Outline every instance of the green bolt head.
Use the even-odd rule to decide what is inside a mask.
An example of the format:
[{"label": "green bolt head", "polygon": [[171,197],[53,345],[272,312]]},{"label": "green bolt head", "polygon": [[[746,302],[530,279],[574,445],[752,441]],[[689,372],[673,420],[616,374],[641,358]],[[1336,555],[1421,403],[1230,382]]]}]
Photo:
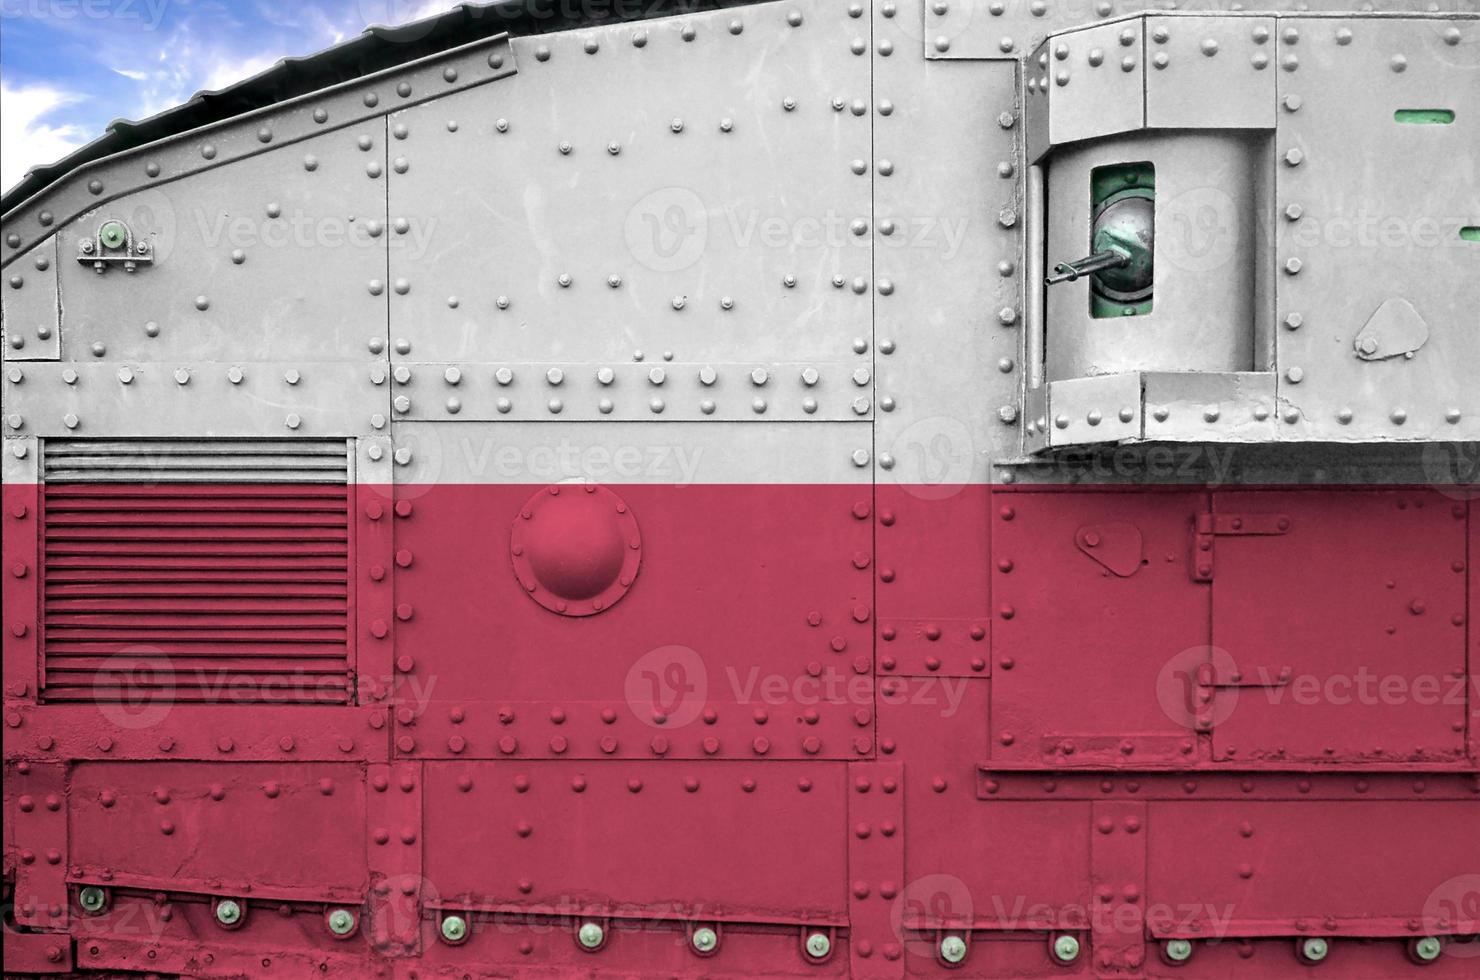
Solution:
[{"label": "green bolt head", "polygon": [[1325,959],[1329,952],[1329,944],[1324,938],[1312,937],[1304,940],[1301,945],[1301,950],[1304,958],[1309,961],[1317,962]]},{"label": "green bolt head", "polygon": [[220,924],[226,926],[233,926],[242,920],[242,909],[237,901],[229,899],[222,899],[216,904],[215,915]]},{"label": "green bolt head", "polygon": [[97,913],[103,910],[107,903],[106,893],[102,888],[91,886],[82,888],[79,894],[79,904],[84,911],[90,913]]},{"label": "green bolt head", "polygon": [[694,930],[691,941],[695,950],[702,953],[707,953],[715,949],[718,942],[717,934],[714,929],[707,927],[701,927]]},{"label": "green bolt head", "polygon": [[1166,958],[1171,961],[1179,963],[1187,961],[1191,957],[1193,950],[1192,943],[1185,939],[1171,939],[1166,942],[1164,948]]},{"label": "green bolt head", "polygon": [[327,919],[328,926],[332,933],[339,936],[347,935],[354,930],[356,923],[355,915],[347,909],[333,909]]},{"label": "green bolt head", "polygon": [[1060,962],[1069,963],[1077,959],[1081,950],[1081,945],[1078,939],[1072,935],[1064,934],[1055,938],[1052,947],[1054,957]]},{"label": "green bolt head", "polygon": [[444,916],[441,921],[440,930],[444,939],[452,944],[462,941],[467,936],[467,923],[464,918],[454,915]]},{"label": "green bolt head", "polygon": [[947,935],[940,942],[939,952],[942,960],[951,964],[958,964],[965,959],[967,952],[967,944],[961,936]]},{"label": "green bolt head", "polygon": [[593,922],[586,922],[580,926],[577,936],[579,942],[585,949],[595,949],[601,946],[604,939],[604,930],[600,924]]},{"label": "green bolt head", "polygon": [[125,245],[127,238],[127,231],[123,224],[115,220],[111,220],[104,223],[99,230],[99,239],[106,248],[115,249]]},{"label": "green bolt head", "polygon": [[1432,962],[1440,956],[1443,950],[1442,941],[1436,937],[1429,936],[1418,939],[1415,943],[1413,949],[1415,957],[1423,962]]},{"label": "green bolt head", "polygon": [[805,942],[806,952],[813,958],[820,959],[827,956],[831,949],[831,940],[826,934],[819,932],[809,934]]}]

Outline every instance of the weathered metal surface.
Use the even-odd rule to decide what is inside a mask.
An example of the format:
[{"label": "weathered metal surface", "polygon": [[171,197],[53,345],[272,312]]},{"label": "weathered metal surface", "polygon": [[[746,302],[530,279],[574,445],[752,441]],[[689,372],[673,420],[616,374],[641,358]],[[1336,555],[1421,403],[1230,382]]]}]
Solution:
[{"label": "weathered metal surface", "polygon": [[[5,950],[10,971],[107,975],[1090,976],[1471,976],[1480,959],[1476,657],[1477,427],[1473,224],[1476,19],[1460,1],[1436,11],[1165,10],[1151,4],[794,0],[500,37],[465,8],[466,44],[406,41],[407,63],[44,174],[5,214],[4,493]],[[1097,317],[1083,281],[1044,285],[1045,271],[1091,252],[1097,166],[1155,166],[1150,309]],[[1378,222],[1451,222],[1454,242],[1357,248],[1296,233],[1369,214]]]},{"label": "weathered metal surface", "polygon": [[[1480,110],[1480,48],[1477,22],[1337,20],[1292,20],[1282,29],[1298,32],[1305,41],[1297,71],[1281,72],[1277,187],[1280,212],[1275,239],[1279,268],[1278,303],[1285,326],[1278,336],[1283,427],[1311,439],[1474,439],[1477,433],[1476,386],[1463,384],[1452,365],[1477,363],[1476,309],[1480,302],[1480,248],[1460,238],[1459,227],[1472,222],[1476,117]],[[1428,326],[1429,340],[1409,356],[1370,361],[1353,350],[1361,330],[1380,309],[1392,301],[1408,301]],[[1402,125],[1394,120],[1398,109],[1443,108],[1455,112],[1452,125]],[[1416,287],[1424,281],[1448,284],[1432,291]],[[1360,85],[1370,94],[1360,100],[1349,96]]]}]

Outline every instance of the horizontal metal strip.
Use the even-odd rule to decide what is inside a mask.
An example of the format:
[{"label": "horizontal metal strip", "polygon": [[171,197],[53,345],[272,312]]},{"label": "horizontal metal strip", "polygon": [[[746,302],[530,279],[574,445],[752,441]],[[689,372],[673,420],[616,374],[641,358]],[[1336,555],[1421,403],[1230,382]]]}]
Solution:
[{"label": "horizontal metal strip", "polygon": [[344,483],[347,479],[345,470],[318,470],[302,467],[291,470],[249,473],[224,467],[218,470],[199,469],[172,471],[166,475],[156,468],[139,468],[98,471],[73,469],[55,472],[48,470],[44,477],[49,483],[62,481],[103,483],[108,482],[149,483],[191,483],[195,482],[218,483],[225,477],[234,477],[233,482],[307,482]]},{"label": "horizontal metal strip", "polygon": [[[124,599],[145,600],[181,600],[188,599],[249,601],[258,597],[276,602],[305,599],[347,599],[349,590],[344,582],[253,583],[223,580],[215,583],[205,583],[197,580],[174,583],[102,582],[89,578],[76,583],[47,582],[44,590],[47,603],[97,599],[120,601]],[[282,588],[282,584],[294,584],[292,591]]]},{"label": "horizontal metal strip", "polygon": [[108,596],[104,597],[48,597],[44,604],[49,623],[65,622],[61,617],[73,618],[87,614],[113,613],[132,617],[163,614],[220,616],[225,615],[322,615],[328,613],[340,616],[347,615],[348,602],[344,596],[314,597],[252,597],[232,595],[215,596],[151,597]]},{"label": "horizontal metal strip", "polygon": [[342,450],[338,458],[318,456],[294,456],[282,458],[268,456],[230,457],[224,459],[220,453],[185,457],[162,457],[145,453],[111,456],[74,456],[54,457],[48,454],[43,473],[48,476],[71,471],[88,472],[93,471],[112,472],[120,470],[154,470],[167,475],[175,471],[277,473],[287,470],[348,471],[347,456]]},{"label": "horizontal metal strip", "polygon": [[161,555],[139,555],[136,560],[128,561],[108,556],[90,554],[84,551],[74,555],[63,555],[47,560],[46,569],[48,580],[63,576],[70,581],[93,581],[92,573],[103,572],[137,581],[170,580],[199,575],[201,581],[211,581],[210,574],[226,576],[225,581],[239,575],[261,576],[263,580],[274,580],[274,576],[287,575],[294,581],[298,575],[313,575],[316,581],[326,574],[344,576],[346,567],[345,557],[335,558],[319,555],[276,555],[270,560],[240,556],[197,557],[189,556],[174,558]]},{"label": "horizontal metal strip", "polygon": [[230,543],[284,541],[343,541],[348,539],[347,526],[329,527],[305,526],[287,530],[282,527],[236,527],[225,539],[220,525],[190,526],[159,526],[152,524],[141,524],[137,526],[91,526],[47,527],[45,535],[48,542],[115,541],[141,541],[182,542],[194,541]]},{"label": "horizontal metal strip", "polygon": [[341,496],[337,499],[289,498],[255,499],[248,498],[195,500],[188,498],[167,499],[146,495],[123,499],[113,498],[105,499],[71,500],[48,497],[46,501],[46,514],[48,521],[78,521],[147,514],[192,516],[231,515],[272,517],[280,514],[301,515],[346,515],[349,508],[348,501]]},{"label": "horizontal metal strip", "polygon": [[150,651],[140,651],[136,645],[123,643],[115,639],[73,641],[48,635],[45,646],[45,653],[49,664],[53,657],[69,660],[106,658],[116,670],[126,661],[136,660],[146,665],[169,660],[177,656],[221,658],[310,659],[344,658],[346,647],[343,639],[326,638],[315,642],[265,642],[253,637],[247,645],[235,641],[229,644],[212,641],[204,642],[197,638],[177,638],[152,644]]},{"label": "horizontal metal strip", "polygon": [[46,520],[48,536],[63,528],[120,528],[137,529],[185,527],[194,528],[302,528],[343,529],[348,527],[348,517],[343,509],[335,512],[320,512],[308,513],[285,511],[264,514],[232,511],[198,512],[159,511],[128,514],[115,511],[81,514],[61,514],[48,510]]},{"label": "horizontal metal strip", "polygon": [[146,645],[152,646],[173,642],[209,642],[222,645],[235,643],[258,644],[271,641],[346,643],[346,630],[332,627],[322,628],[282,626],[251,628],[236,626],[231,628],[233,635],[226,634],[221,627],[202,628],[176,627],[143,624],[131,627],[117,626],[67,624],[58,626],[48,626],[48,637],[60,641],[107,641],[134,646]]},{"label": "horizontal metal strip", "polygon": [[48,502],[59,499],[72,500],[133,500],[202,502],[217,499],[243,498],[258,501],[325,498],[344,499],[348,494],[347,488],[315,484],[243,484],[227,482],[218,482],[177,488],[166,485],[135,486],[108,484],[95,485],[83,484],[46,485],[43,491]]},{"label": "horizontal metal strip", "polygon": [[138,542],[47,541],[46,552],[49,567],[51,557],[91,555],[101,558],[116,555],[144,558],[163,558],[167,557],[194,558],[211,556],[244,558],[253,556],[276,559],[298,556],[335,556],[347,562],[347,547],[332,542],[262,541],[237,542],[217,540],[194,542],[182,541],[158,542],[146,551],[138,548]]},{"label": "horizontal metal strip", "polygon": [[347,611],[341,603],[337,608],[320,611],[282,612],[246,612],[203,610],[197,613],[171,611],[131,613],[127,611],[51,611],[47,617],[47,631],[87,629],[147,630],[154,629],[192,631],[198,633],[204,631],[255,631],[264,629],[301,628],[313,630],[342,629],[347,617]]},{"label": "horizontal metal strip", "polygon": [[240,439],[236,438],[206,439],[58,439],[52,438],[46,440],[45,447],[48,458],[54,454],[113,454],[146,451],[156,454],[174,454],[196,452],[218,454],[224,450],[239,453],[250,453],[280,455],[346,453],[347,441],[341,438],[327,439]]},{"label": "horizontal metal strip", "polygon": [[[207,690],[196,691],[185,687],[176,686],[168,689],[169,699],[176,703],[241,705],[259,703],[282,704],[350,704],[348,691],[337,691],[332,687],[316,692],[311,697],[293,692],[273,692],[271,688],[261,691],[245,691],[235,688],[225,697],[221,691]],[[134,703],[142,695],[149,693],[148,689],[123,688],[99,693],[91,689],[74,692],[45,690],[44,701],[56,703],[66,702],[111,703]]]},{"label": "horizontal metal strip", "polygon": [[266,588],[284,586],[300,587],[315,586],[329,586],[346,583],[348,576],[342,567],[336,570],[322,571],[305,570],[297,572],[279,571],[262,572],[253,570],[179,571],[158,570],[125,572],[109,571],[105,574],[87,570],[48,568],[46,594],[67,594],[77,586],[91,586],[123,594],[127,587],[166,590],[192,586],[233,585],[241,586],[249,583]]},{"label": "horizontal metal strip", "polygon": [[219,672],[223,671],[250,676],[285,676],[319,675],[343,679],[349,674],[344,658],[307,658],[290,662],[264,658],[186,658],[172,655],[166,665],[150,665],[141,669],[123,670],[106,658],[62,659],[49,659],[47,667],[47,686],[78,686],[95,683],[105,686],[128,686],[142,682],[141,678],[202,671]]}]

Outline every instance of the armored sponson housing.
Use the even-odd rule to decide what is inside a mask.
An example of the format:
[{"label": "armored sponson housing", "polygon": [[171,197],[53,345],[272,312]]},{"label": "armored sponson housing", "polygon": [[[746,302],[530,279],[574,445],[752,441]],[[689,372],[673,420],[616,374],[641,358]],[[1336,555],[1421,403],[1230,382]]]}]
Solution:
[{"label": "armored sponson housing", "polygon": [[3,200],[5,889],[7,970],[185,976],[1285,976],[1321,964],[1340,977],[1471,976],[1480,958],[1480,711],[1475,690],[1480,412],[1480,25],[1473,3],[1200,3],[1185,11],[1123,0],[785,0],[750,4],[655,4],[592,20],[533,3],[475,7],[363,37],[108,135],[26,180]]}]

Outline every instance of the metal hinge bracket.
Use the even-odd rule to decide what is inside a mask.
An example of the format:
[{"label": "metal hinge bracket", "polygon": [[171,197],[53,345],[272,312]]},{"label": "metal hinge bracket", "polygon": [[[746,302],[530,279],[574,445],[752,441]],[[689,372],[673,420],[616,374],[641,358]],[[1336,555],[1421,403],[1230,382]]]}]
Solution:
[{"label": "metal hinge bracket", "polygon": [[1290,517],[1282,514],[1235,514],[1206,512],[1198,515],[1195,522],[1191,571],[1193,582],[1212,582],[1214,574],[1214,541],[1217,536],[1274,536],[1286,534],[1291,526]]}]

